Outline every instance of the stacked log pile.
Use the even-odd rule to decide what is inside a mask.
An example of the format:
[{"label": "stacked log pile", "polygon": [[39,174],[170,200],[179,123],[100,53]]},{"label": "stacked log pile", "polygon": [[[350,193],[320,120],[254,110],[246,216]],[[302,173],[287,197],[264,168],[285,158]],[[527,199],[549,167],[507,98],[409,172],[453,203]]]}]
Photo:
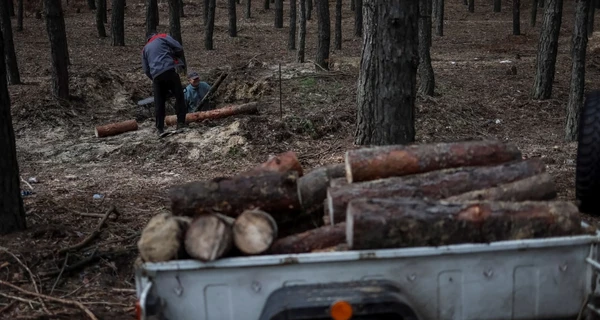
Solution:
[{"label": "stacked log pile", "polygon": [[232,256],[305,253],[314,252],[430,246],[577,235],[593,232],[582,227],[577,208],[573,203],[558,200],[554,182],[539,159],[524,159],[516,146],[498,141],[466,141],[460,142],[369,147],[346,151],[345,163],[324,165],[305,174],[295,152],[286,152],[271,158],[259,166],[233,176],[191,182],[170,188],[171,213],[155,216],[147,225],[138,244],[141,258],[145,261],[154,262],[188,258],[209,261]]}]

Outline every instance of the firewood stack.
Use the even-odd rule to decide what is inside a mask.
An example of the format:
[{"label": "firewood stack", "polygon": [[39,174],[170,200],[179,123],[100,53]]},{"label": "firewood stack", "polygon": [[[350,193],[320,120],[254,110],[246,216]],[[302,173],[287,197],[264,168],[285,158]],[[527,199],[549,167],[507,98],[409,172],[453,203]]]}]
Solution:
[{"label": "firewood stack", "polygon": [[432,246],[576,235],[594,232],[582,227],[577,208],[573,203],[558,200],[554,183],[540,159],[524,159],[516,146],[498,141],[466,141],[447,143],[381,146],[346,151],[345,163],[321,166],[305,174],[294,152],[287,152],[274,157],[257,167],[230,177],[224,177],[174,186],[169,193],[172,214],[157,215],[147,224],[138,243],[141,259],[154,262],[188,258],[209,261],[229,256],[305,253],[312,252]]}]

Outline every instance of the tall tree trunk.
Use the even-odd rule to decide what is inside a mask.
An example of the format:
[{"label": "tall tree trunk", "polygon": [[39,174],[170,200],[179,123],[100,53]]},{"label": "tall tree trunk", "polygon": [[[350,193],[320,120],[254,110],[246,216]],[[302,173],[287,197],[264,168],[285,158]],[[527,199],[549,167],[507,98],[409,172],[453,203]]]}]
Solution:
[{"label": "tall tree trunk", "polygon": [[125,36],[124,19],[124,15],[125,5],[124,0],[113,0],[112,3],[112,18],[111,16],[112,44],[114,46],[125,46]]},{"label": "tall tree trunk", "polygon": [[23,9],[24,11],[23,5],[23,1],[25,0],[18,0],[17,5],[18,3],[17,12],[17,24],[16,31],[23,31],[23,13],[24,15]]},{"label": "tall tree trunk", "polygon": [[270,8],[270,0],[264,0],[264,6],[263,4],[264,10],[269,10]]},{"label": "tall tree trunk", "polygon": [[297,5],[296,0],[290,0],[290,17],[289,34],[288,49],[291,50],[295,50],[296,48],[296,25]]},{"label": "tall tree trunk", "polygon": [[185,17],[184,8],[184,1],[182,0],[180,0],[179,4],[180,16],[181,17]]},{"label": "tall tree trunk", "polygon": [[101,11],[103,22],[106,23],[108,22],[107,17],[107,0],[101,0],[103,3],[103,7],[102,5],[103,10]]},{"label": "tall tree trunk", "polygon": [[330,21],[329,4],[327,0],[316,0],[316,5],[318,24],[318,35],[317,52],[315,61],[318,66],[323,69],[328,70],[329,68],[330,40],[331,34],[330,25]]},{"label": "tall tree trunk", "polygon": [[365,24],[357,98],[358,109],[357,116],[357,125],[355,135],[355,143],[359,145],[380,145],[409,143],[415,141],[415,131],[414,110],[416,91],[416,78],[418,58],[418,2],[414,1],[390,0],[366,0],[363,8],[365,15]]},{"label": "tall tree trunk", "polygon": [[44,0],[44,7],[46,18],[46,27],[51,49],[52,65],[53,93],[57,98],[64,99],[68,99],[69,97],[68,48],[63,12],[61,2],[53,0]]},{"label": "tall tree trunk", "polygon": [[419,65],[418,70],[420,81],[418,91],[424,95],[433,96],[435,86],[434,73],[432,65],[430,53],[432,25],[431,19],[432,1],[438,1],[436,0],[419,0],[419,20],[418,35],[419,41],[418,45],[419,57]]},{"label": "tall tree trunk", "polygon": [[334,49],[337,50],[341,50],[342,48],[342,0],[336,0],[335,21],[335,28]]},{"label": "tall tree trunk", "polygon": [[363,1],[365,0],[354,0],[356,4],[354,30],[354,35],[357,37],[362,37],[363,31]]},{"label": "tall tree trunk", "polygon": [[494,4],[493,9],[494,12],[501,12],[501,4],[502,0],[494,0]]},{"label": "tall tree trunk", "polygon": [[203,9],[204,21],[204,25],[207,26],[208,24],[209,15],[210,1],[212,0],[204,0],[203,3]]},{"label": "tall tree trunk", "polygon": [[355,11],[355,0],[350,0],[350,7],[351,11]]},{"label": "tall tree trunk", "polygon": [[474,12],[474,0],[468,0],[468,11],[472,13]]},{"label": "tall tree trunk", "polygon": [[283,28],[283,0],[275,0],[275,14],[274,27],[277,28]]},{"label": "tall tree trunk", "polygon": [[311,20],[312,16],[313,6],[313,0],[307,0],[306,7],[306,20]]},{"label": "tall tree trunk", "polygon": [[305,50],[306,28],[306,4],[307,0],[299,0],[300,4],[300,13],[299,18],[300,22],[299,35],[299,40],[297,56],[297,61],[304,64],[305,54]]},{"label": "tall tree trunk", "polygon": [[437,3],[436,18],[436,35],[439,36],[443,36],[443,27],[445,4],[445,0],[432,0]]},{"label": "tall tree trunk", "polygon": [[205,49],[208,50],[212,50],[214,49],[213,44],[213,39],[215,19],[215,14],[216,0],[209,0],[207,22],[207,24],[205,32]]},{"label": "tall tree trunk", "polygon": [[232,37],[236,37],[237,35],[237,26],[236,5],[236,0],[228,0],[228,6],[229,26],[229,36]]},{"label": "tall tree trunk", "polygon": [[[96,7],[95,0],[87,0],[88,8],[90,10],[96,10]],[[18,0],[21,1],[23,0]]]},{"label": "tall tree trunk", "polygon": [[10,17],[14,17],[15,15],[14,5],[14,1],[12,0],[5,0],[8,4],[8,9],[9,15]]},{"label": "tall tree trunk", "polygon": [[246,0],[245,14],[245,18],[248,19],[252,18],[251,17],[251,0]]},{"label": "tall tree trunk", "polygon": [[537,18],[538,0],[532,0],[531,11],[530,21],[530,25],[531,27],[535,27]]},{"label": "tall tree trunk", "polygon": [[543,0],[539,0],[538,5],[539,3],[539,8],[544,8],[545,6],[545,1]]},{"label": "tall tree trunk", "polygon": [[103,18],[102,13],[105,8],[103,8],[104,2],[103,0],[96,0],[97,2],[96,6],[97,8],[95,16],[96,18],[96,25],[98,33],[98,36],[102,38],[107,37]]},{"label": "tall tree trunk", "polygon": [[[182,37],[181,33],[180,14],[180,0],[169,0],[169,18],[170,35],[181,44],[183,45]],[[185,65],[183,69],[184,73],[186,72],[187,68],[187,63],[185,57],[185,53],[183,53],[181,59],[184,61]]]},{"label": "tall tree trunk", "polygon": [[157,32],[158,20],[157,21],[158,13],[158,0],[146,0],[146,36],[147,36],[153,33]]},{"label": "tall tree trunk", "polygon": [[589,16],[589,10],[593,10],[594,5],[591,0],[576,0],[576,10],[573,35],[572,38],[572,64],[571,79],[568,102],[566,111],[567,115],[565,130],[565,139],[568,141],[576,141],[578,136],[578,131],[580,112],[583,106],[584,101],[585,79],[585,65],[587,44],[588,38],[587,31],[588,29],[587,20]]},{"label": "tall tree trunk", "polygon": [[[4,55],[0,55],[0,151],[2,155],[0,159],[0,195],[3,199],[0,202],[0,235],[2,235],[26,229],[26,219],[22,199],[20,192],[19,170],[14,132],[11,113],[11,104],[7,84],[7,80]],[[4,52],[4,40],[0,32],[0,52]]]},{"label": "tall tree trunk", "polygon": [[588,28],[587,33],[588,38],[592,35],[594,30],[595,14],[596,3],[600,3],[600,1],[591,0],[593,1],[590,5],[588,10],[587,27]]},{"label": "tall tree trunk", "polygon": [[4,41],[4,53],[6,64],[8,79],[8,84],[19,84],[21,83],[16,54],[13,39],[12,25],[11,20],[8,9],[8,2],[5,0],[0,0],[0,21],[1,29]]},{"label": "tall tree trunk", "polygon": [[536,63],[536,71],[534,79],[534,83],[532,93],[532,98],[537,100],[548,99],[551,97],[554,78],[559,36],[562,19],[563,0],[547,0],[539,40]]},{"label": "tall tree trunk", "polygon": [[513,35],[520,35],[520,0],[513,0],[513,27]]}]

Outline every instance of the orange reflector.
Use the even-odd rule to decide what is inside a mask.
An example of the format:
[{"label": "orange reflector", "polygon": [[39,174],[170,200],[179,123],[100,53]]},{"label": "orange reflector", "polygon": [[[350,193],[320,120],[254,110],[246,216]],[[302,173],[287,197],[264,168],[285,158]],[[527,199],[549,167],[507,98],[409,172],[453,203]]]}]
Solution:
[{"label": "orange reflector", "polygon": [[331,317],[335,320],[349,320],[352,316],[353,312],[352,307],[348,302],[341,300],[340,301],[336,301],[331,307],[330,312]]},{"label": "orange reflector", "polygon": [[141,320],[142,313],[141,309],[141,305],[140,305],[139,301],[136,301],[135,305],[136,317],[137,320]]}]

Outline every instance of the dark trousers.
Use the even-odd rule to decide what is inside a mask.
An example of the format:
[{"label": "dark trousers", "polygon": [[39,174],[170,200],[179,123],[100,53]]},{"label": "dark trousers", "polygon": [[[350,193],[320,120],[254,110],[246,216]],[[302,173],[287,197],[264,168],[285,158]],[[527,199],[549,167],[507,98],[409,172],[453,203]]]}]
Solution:
[{"label": "dark trousers", "polygon": [[176,100],[175,109],[177,113],[177,123],[185,123],[185,117],[187,112],[185,104],[183,89],[179,76],[175,70],[171,69],[155,77],[153,81],[153,86],[155,106],[156,122],[156,128],[159,130],[164,130],[165,113],[165,105],[169,92],[173,94]]}]

